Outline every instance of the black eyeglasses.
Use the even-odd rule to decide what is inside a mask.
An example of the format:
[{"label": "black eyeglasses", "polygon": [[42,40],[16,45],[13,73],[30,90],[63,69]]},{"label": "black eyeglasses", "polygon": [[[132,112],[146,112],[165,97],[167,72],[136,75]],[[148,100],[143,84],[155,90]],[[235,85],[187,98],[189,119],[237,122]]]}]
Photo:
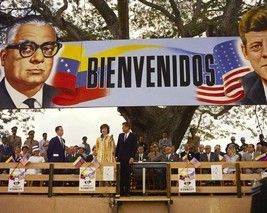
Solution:
[{"label": "black eyeglasses", "polygon": [[39,45],[32,41],[24,41],[24,42],[17,44],[11,45],[7,45],[6,49],[18,49],[21,56],[21,57],[25,58],[30,57],[36,52],[38,48],[40,48],[45,58],[51,58],[56,55],[59,50],[62,46],[62,44],[54,41],[44,42],[43,44]]}]

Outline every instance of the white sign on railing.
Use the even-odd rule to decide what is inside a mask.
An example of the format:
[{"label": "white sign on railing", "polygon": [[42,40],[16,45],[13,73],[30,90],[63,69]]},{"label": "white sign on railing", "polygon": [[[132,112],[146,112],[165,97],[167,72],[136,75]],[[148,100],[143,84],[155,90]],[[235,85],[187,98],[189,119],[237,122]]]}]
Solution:
[{"label": "white sign on railing", "polygon": [[8,186],[8,192],[23,192],[24,190],[24,185],[25,173],[25,169],[20,169],[16,168],[14,169],[10,169],[9,179]]},{"label": "white sign on railing", "polygon": [[179,192],[196,192],[196,185],[195,172],[195,168],[179,168]]},{"label": "white sign on railing", "polygon": [[96,179],[96,169],[93,167],[82,167],[80,168],[79,181],[79,191],[95,191]]}]

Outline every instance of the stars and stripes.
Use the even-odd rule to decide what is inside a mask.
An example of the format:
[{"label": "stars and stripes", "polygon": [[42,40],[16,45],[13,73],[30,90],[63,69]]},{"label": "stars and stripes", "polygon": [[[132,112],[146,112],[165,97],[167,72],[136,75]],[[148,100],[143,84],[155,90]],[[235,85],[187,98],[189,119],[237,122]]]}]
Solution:
[{"label": "stars and stripes", "polygon": [[244,95],[244,90],[242,85],[241,78],[248,73],[251,72],[250,68],[246,66],[243,60],[239,54],[237,40],[231,40],[226,42],[221,43],[215,46],[213,54],[214,55],[215,63],[213,68],[216,72],[216,85],[212,86],[203,85],[197,88],[197,100],[208,103],[213,104],[228,104],[236,102],[242,99]]}]

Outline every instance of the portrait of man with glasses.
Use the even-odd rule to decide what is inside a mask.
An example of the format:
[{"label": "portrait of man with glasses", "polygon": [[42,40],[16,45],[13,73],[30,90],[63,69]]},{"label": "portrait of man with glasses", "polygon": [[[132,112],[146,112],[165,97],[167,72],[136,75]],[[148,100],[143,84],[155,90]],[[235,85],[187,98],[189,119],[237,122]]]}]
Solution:
[{"label": "portrait of man with glasses", "polygon": [[57,89],[45,83],[49,77],[54,63],[54,57],[58,52],[62,45],[56,41],[56,33],[54,28],[50,22],[44,18],[39,16],[28,16],[19,20],[7,29],[6,36],[6,46],[0,51],[1,63],[4,73],[4,77],[0,83],[0,109],[29,108],[46,108],[53,107],[52,98],[57,94]]}]

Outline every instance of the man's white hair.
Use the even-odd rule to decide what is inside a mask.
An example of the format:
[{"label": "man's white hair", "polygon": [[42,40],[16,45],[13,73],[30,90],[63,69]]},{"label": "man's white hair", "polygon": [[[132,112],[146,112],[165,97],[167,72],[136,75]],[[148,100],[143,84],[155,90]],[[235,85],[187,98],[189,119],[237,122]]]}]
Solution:
[{"label": "man's white hair", "polygon": [[56,39],[56,33],[55,29],[52,24],[51,22],[44,18],[40,16],[27,16],[17,21],[11,26],[7,29],[6,36],[6,45],[13,44],[13,43],[17,34],[18,30],[22,25],[29,24],[33,24],[37,26],[39,26],[50,25],[52,28],[54,32],[55,36],[55,41]]}]

